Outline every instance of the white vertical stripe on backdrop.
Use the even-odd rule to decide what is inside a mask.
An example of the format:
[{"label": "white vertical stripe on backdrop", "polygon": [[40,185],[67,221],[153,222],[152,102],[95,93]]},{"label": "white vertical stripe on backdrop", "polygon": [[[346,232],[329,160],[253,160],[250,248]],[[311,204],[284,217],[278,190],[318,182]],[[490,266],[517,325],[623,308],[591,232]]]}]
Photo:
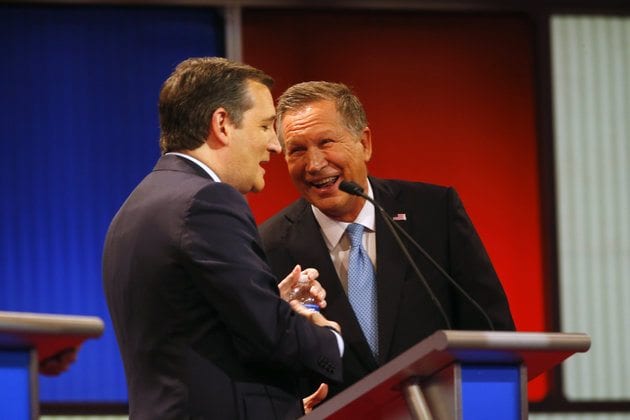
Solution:
[{"label": "white vertical stripe on backdrop", "polygon": [[630,364],[627,359],[630,349],[630,337],[627,333],[630,323],[630,130],[630,18],[594,16],[554,16],[551,21],[555,143],[561,329],[568,332],[578,331],[590,333],[593,344],[588,354],[573,357],[565,363],[564,378],[567,398],[574,401],[630,400]]}]

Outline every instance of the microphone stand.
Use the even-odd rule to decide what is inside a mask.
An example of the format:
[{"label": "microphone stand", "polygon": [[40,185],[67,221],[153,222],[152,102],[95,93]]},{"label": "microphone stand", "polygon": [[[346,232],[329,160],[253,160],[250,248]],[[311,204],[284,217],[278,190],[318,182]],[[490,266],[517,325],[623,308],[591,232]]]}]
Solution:
[{"label": "microphone stand", "polygon": [[426,258],[430,261],[447,280],[473,305],[484,318],[491,330],[495,330],[494,325],[487,314],[474,298],[473,298],[440,266],[402,227],[395,223],[383,207],[370,197],[364,193],[364,190],[356,183],[349,181],[342,181],[339,186],[339,189],[349,194],[359,196],[365,199],[374,205],[378,210],[406,258],[428,293],[431,299],[440,312],[448,328],[452,329],[450,322],[441,304],[433,292],[425,277],[420,271],[397,232],[397,230],[403,234],[422,254]]}]

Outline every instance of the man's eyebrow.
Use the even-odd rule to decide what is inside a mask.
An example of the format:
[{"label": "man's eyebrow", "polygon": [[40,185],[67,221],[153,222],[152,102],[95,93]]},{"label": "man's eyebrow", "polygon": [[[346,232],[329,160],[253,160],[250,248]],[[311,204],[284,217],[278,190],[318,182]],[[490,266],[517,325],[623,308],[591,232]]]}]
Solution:
[{"label": "man's eyebrow", "polygon": [[270,123],[274,121],[276,119],[276,115],[275,114],[273,115],[268,117],[261,120],[262,122],[266,122]]}]

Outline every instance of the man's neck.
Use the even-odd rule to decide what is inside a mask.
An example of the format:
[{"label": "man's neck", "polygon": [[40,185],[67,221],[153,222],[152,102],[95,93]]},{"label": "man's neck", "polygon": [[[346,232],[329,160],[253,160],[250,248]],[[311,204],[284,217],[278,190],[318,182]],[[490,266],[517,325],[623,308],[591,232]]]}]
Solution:
[{"label": "man's neck", "polygon": [[217,165],[212,158],[212,155],[209,149],[204,151],[202,146],[198,148],[193,150],[180,150],[171,153],[182,155],[190,160],[202,168],[206,172],[207,172],[214,181],[221,182],[221,177],[220,170],[218,170]]}]

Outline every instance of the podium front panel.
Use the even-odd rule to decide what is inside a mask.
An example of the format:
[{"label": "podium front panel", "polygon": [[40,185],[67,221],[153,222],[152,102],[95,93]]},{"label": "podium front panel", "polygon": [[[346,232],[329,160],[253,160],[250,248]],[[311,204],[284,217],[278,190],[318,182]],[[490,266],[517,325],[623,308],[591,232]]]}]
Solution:
[{"label": "podium front panel", "polygon": [[480,420],[493,419],[518,420],[522,419],[521,388],[521,369],[519,365],[492,365],[462,364],[461,369],[461,400],[463,416],[466,420]]},{"label": "podium front panel", "polygon": [[[10,419],[21,420],[34,419],[38,417],[37,396],[37,389],[36,378],[33,373],[33,364],[37,365],[35,351],[27,350],[0,350],[0,419]],[[35,376],[37,371],[35,368]]]},{"label": "podium front panel", "polygon": [[528,408],[526,396],[527,384],[527,379],[526,367],[520,364],[510,364],[506,365],[479,363],[453,363],[430,377],[418,382],[428,405],[432,420],[527,420]]}]

